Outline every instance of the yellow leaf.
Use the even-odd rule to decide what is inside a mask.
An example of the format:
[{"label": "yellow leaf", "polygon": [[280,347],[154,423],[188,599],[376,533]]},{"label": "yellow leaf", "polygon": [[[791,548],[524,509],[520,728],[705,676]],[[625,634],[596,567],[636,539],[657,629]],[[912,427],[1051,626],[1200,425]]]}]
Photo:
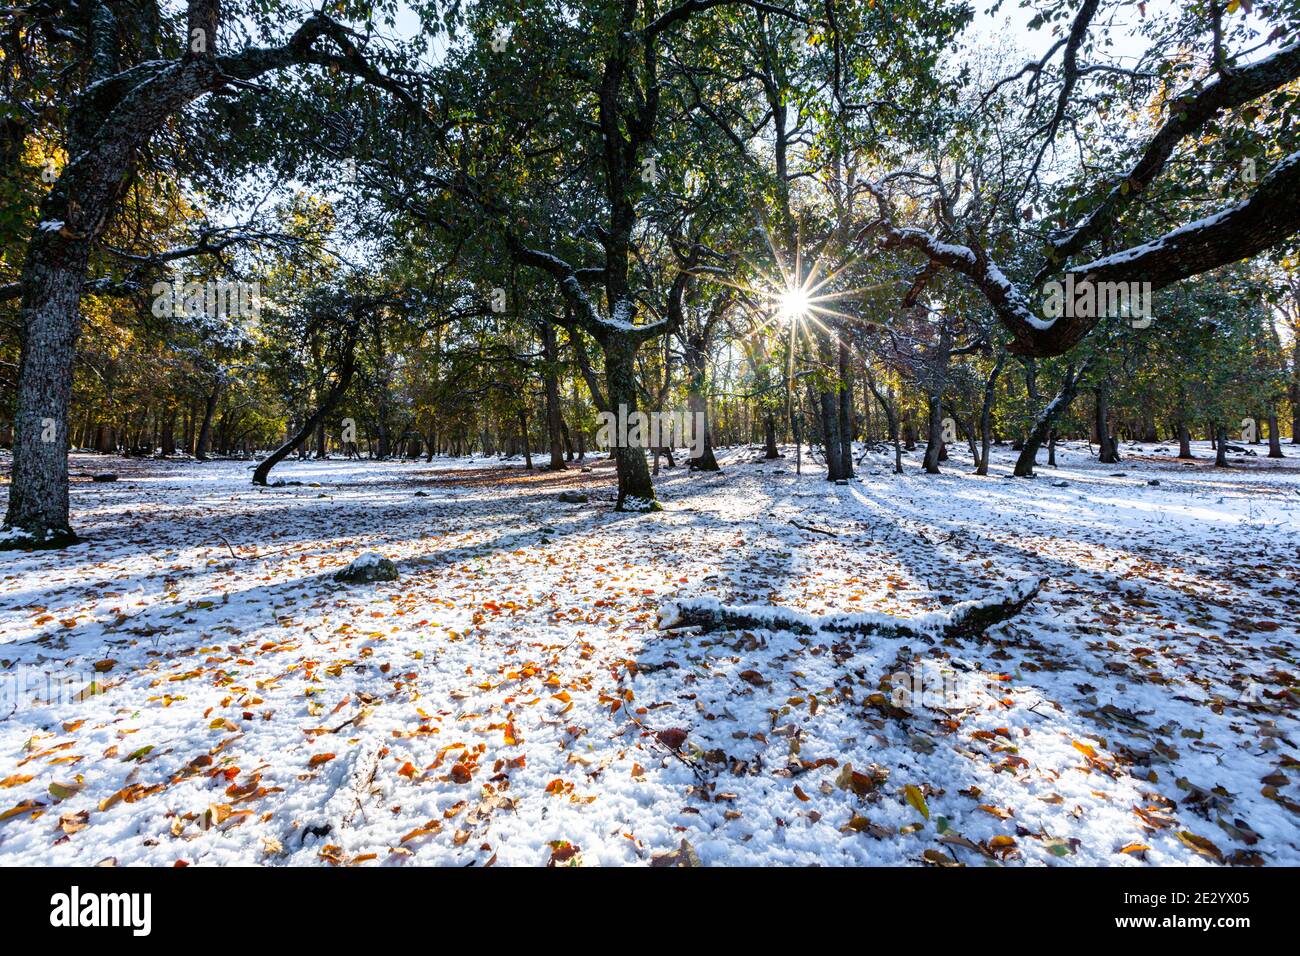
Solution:
[{"label": "yellow leaf", "polygon": [[45,804],[30,800],[22,802],[0,814],[0,821],[6,820],[24,813],[40,813]]},{"label": "yellow leaf", "polygon": [[57,800],[63,800],[73,796],[81,790],[83,785],[79,782],[69,783],[64,783],[54,782],[49,785],[49,793]]},{"label": "yellow leaf", "polygon": [[928,821],[930,815],[927,803],[920,789],[913,785],[906,785],[904,788],[905,797],[908,803],[915,809]]}]

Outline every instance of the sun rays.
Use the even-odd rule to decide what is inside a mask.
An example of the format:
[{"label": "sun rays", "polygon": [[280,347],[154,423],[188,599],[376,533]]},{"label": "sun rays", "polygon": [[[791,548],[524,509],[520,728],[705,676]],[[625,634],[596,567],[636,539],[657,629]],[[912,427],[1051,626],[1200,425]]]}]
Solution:
[{"label": "sun rays", "polygon": [[775,268],[767,268],[746,260],[752,271],[749,281],[717,280],[742,292],[760,321],[750,334],[756,335],[773,326],[788,328],[792,339],[798,335],[809,341],[814,330],[833,341],[838,339],[837,324],[857,321],[860,316],[834,307],[845,301],[860,298],[869,288],[840,288],[841,279],[857,258],[851,255],[835,268],[831,269],[826,247],[814,255],[811,263],[805,263],[801,237],[794,240],[793,262],[788,262],[764,221],[762,226]]}]

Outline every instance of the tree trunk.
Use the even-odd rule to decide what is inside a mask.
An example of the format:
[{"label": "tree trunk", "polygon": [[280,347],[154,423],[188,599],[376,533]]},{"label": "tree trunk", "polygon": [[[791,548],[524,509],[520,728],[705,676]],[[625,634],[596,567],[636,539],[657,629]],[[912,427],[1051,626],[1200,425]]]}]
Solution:
[{"label": "tree trunk", "polygon": [[1227,429],[1225,425],[1220,424],[1216,424],[1214,430],[1216,452],[1215,467],[1229,467],[1227,459]]},{"label": "tree trunk", "polygon": [[177,413],[174,407],[169,406],[162,411],[162,416],[160,443],[161,456],[168,457],[175,455],[177,447],[176,438],[176,421]]},{"label": "tree trunk", "polygon": [[[635,340],[616,332],[610,332],[603,344],[606,357],[606,384],[609,409],[617,417],[628,415],[637,410],[635,372],[635,355],[637,348]],[[643,447],[628,447],[628,443],[615,439],[613,452],[618,480],[616,510],[659,510]]]},{"label": "tree trunk", "polygon": [[1006,360],[1006,352],[1000,352],[989,377],[986,381],[980,417],[980,451],[977,461],[976,475],[987,476],[988,470],[992,432],[991,425],[996,393],[996,383]]},{"label": "tree trunk", "polygon": [[796,474],[801,475],[802,457],[802,415],[794,414],[791,420],[791,424],[792,432],[796,448]]},{"label": "tree trunk", "polygon": [[838,426],[840,469],[840,479],[851,479],[854,473],[852,440],[853,436],[852,392],[850,376],[850,359],[848,345],[844,337],[840,336],[838,346],[838,374],[839,378],[838,399]]},{"label": "tree trunk", "polygon": [[1292,363],[1292,380],[1290,386],[1290,398],[1292,414],[1291,429],[1291,444],[1300,445],[1300,329],[1294,336]]},{"label": "tree trunk", "polygon": [[764,437],[765,451],[764,458],[769,460],[781,458],[777,443],[776,427],[774,415],[769,411],[765,418],[764,427]]},{"label": "tree trunk", "polygon": [[1179,444],[1179,451],[1177,457],[1181,459],[1189,459],[1193,458],[1190,446],[1191,436],[1185,420],[1180,418],[1177,424],[1177,432]]},{"label": "tree trunk", "polygon": [[223,383],[219,378],[214,384],[207,398],[196,444],[195,457],[198,461],[207,461],[211,437],[212,423],[223,387]]},{"label": "tree trunk", "polygon": [[943,447],[942,432],[942,413],[941,396],[932,393],[928,398],[927,445],[923,460],[925,472],[929,474],[939,474],[940,453]]},{"label": "tree trunk", "polygon": [[553,471],[564,470],[566,466],[564,453],[567,437],[561,414],[558,375],[558,350],[554,325],[548,319],[542,318],[543,376],[550,458],[547,468]]},{"label": "tree trunk", "polygon": [[352,329],[344,342],[342,359],[334,384],[324,393],[320,406],[302,422],[298,429],[281,445],[257,466],[252,479],[255,485],[266,485],[268,475],[272,468],[312,435],[318,425],[323,422],[345,394],[355,371],[355,329]]},{"label": "tree trunk", "polygon": [[1107,389],[1103,385],[1095,388],[1095,427],[1099,449],[1099,464],[1114,464],[1120,461],[1118,450],[1118,438],[1110,433]]},{"label": "tree trunk", "polygon": [[[518,417],[520,430],[520,440],[525,458],[526,470],[531,471],[534,469],[531,453],[526,407],[521,403],[518,413]],[[564,464],[561,460],[561,468]]]},{"label": "tree trunk", "polygon": [[821,410],[823,446],[827,469],[827,480],[842,480],[847,477],[843,472],[843,463],[841,445],[839,412],[837,394],[829,390],[819,394]]},{"label": "tree trunk", "polygon": [[561,417],[560,425],[563,443],[565,450],[565,458],[566,462],[572,462],[575,456],[574,447],[572,440],[571,434],[566,422]]},{"label": "tree trunk", "polygon": [[867,375],[867,386],[885,414],[890,438],[893,445],[895,456],[895,473],[900,475],[904,472],[902,461],[902,450],[898,417],[893,406],[877,386],[873,376]]},{"label": "tree trunk", "polygon": [[1033,477],[1037,453],[1042,444],[1048,437],[1053,429],[1056,418],[1072,404],[1076,396],[1079,383],[1087,366],[1086,360],[1076,373],[1073,367],[1067,368],[1064,382],[1059,392],[1039,413],[1018,457],[1013,472],[1015,476],[1024,478]]},{"label": "tree trunk", "polygon": [[1286,457],[1282,454],[1278,420],[1275,408],[1270,413],[1267,418],[1267,422],[1269,427],[1269,447],[1268,458],[1281,458]]},{"label": "tree trunk", "polygon": [[690,598],[668,602],[660,611],[657,626],[661,630],[689,627],[705,634],[724,629],[734,631],[761,629],[808,635],[827,633],[864,637],[875,636],[931,641],[938,639],[966,639],[978,637],[990,628],[1017,615],[1036,597],[1045,580],[1041,579],[1022,579],[1002,593],[960,603],[910,619],[877,614],[867,615],[852,613],[817,616],[782,608],[766,608],[757,615],[751,607],[734,607],[721,604],[714,598]]},{"label": "tree trunk", "polygon": [[16,545],[59,548],[77,541],[69,522],[69,483],[67,470],[68,418],[75,348],[80,328],[79,300],[89,254],[89,241],[69,242],[57,240],[62,249],[54,249],[56,235],[38,230],[30,241],[23,272],[18,396],[14,424],[13,465],[5,527],[21,534],[11,540]]},{"label": "tree trunk", "polygon": [[712,446],[706,391],[707,375],[707,358],[702,342],[688,340],[686,350],[686,361],[688,372],[688,409],[692,417],[693,436],[700,447],[700,453],[688,459],[688,469],[694,471],[721,471]]},{"label": "tree trunk", "polygon": [[969,423],[963,421],[962,426],[965,431],[969,450],[972,456],[972,461],[978,463],[980,451],[977,441],[976,431],[973,422]]}]

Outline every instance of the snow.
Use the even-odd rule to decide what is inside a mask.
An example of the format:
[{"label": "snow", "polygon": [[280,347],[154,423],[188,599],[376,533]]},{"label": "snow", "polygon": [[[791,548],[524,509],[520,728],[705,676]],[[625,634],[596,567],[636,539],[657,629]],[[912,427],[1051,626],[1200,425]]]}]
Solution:
[{"label": "snow", "polygon": [[687,609],[718,613],[722,610],[769,623],[773,630],[792,625],[802,631],[811,632],[820,631],[841,632],[864,628],[884,628],[904,625],[912,631],[940,637],[946,626],[958,618],[963,612],[996,603],[1023,599],[1039,584],[1039,580],[1027,578],[1015,583],[1007,592],[980,599],[962,602],[936,612],[931,612],[913,617],[876,613],[813,615],[768,605],[751,605],[728,606],[713,598],[694,598],[666,602],[660,613],[659,628],[665,630],[675,627]]},{"label": "snow", "polygon": [[989,260],[986,267],[987,281],[1003,290],[1006,296],[1007,305],[1018,318],[1037,330],[1049,330],[1055,323],[1055,318],[1041,318],[1030,308],[1023,294],[1005,275],[995,263]]},{"label": "snow", "polygon": [[894,236],[919,243],[928,256],[942,260],[946,258],[961,260],[957,267],[986,286],[998,287],[1004,297],[1004,306],[1019,321],[1041,331],[1049,330],[1055,323],[1055,318],[1043,318],[1035,313],[1018,287],[1010,281],[999,267],[991,260],[986,260],[983,277],[976,276],[975,271],[979,266],[978,258],[972,249],[966,246],[939,241],[926,231],[912,227],[890,227],[890,231]]},{"label": "snow", "polygon": [[899,227],[894,230],[898,235],[918,239],[922,241],[931,255],[956,257],[964,260],[973,266],[977,261],[975,254],[969,247],[956,244],[946,243],[936,239],[924,230],[912,227]]},{"label": "snow", "polygon": [[66,223],[60,220],[44,220],[39,223],[38,228],[43,231],[48,232],[56,232],[64,228]]},{"label": "snow", "polygon": [[[662,513],[614,513],[611,463],[592,458],[593,473],[532,474],[489,460],[283,462],[275,473],[300,485],[253,488],[247,462],[171,463],[72,456],[74,526],[88,541],[61,552],[6,553],[0,566],[0,679],[44,674],[75,688],[47,706],[0,682],[0,864],[189,864],[544,865],[564,840],[582,865],[641,864],[688,841],[704,864],[918,865],[940,853],[970,865],[1215,865],[1214,852],[1240,863],[1300,864],[1296,678],[1300,452],[1281,462],[1233,456],[1236,469],[1214,470],[1204,444],[1189,465],[1152,446],[1125,446],[1121,465],[1096,465],[1086,446],[1067,442],[1037,480],[1009,480],[1012,452],[995,448],[990,477],[975,478],[962,448],[939,475],[889,473],[893,453],[864,453],[859,480],[836,487],[809,461],[758,462],[756,450],[721,450],[722,474],[661,473]],[[982,640],[858,638],[841,633],[659,631],[656,618],[679,601],[775,607],[804,619],[863,614],[936,621],[960,601],[1000,596],[1042,576],[1041,594]],[[371,552],[397,561],[403,579],[356,589],[333,583],[332,572]],[[557,502],[562,487],[593,493],[585,506]],[[85,475],[112,469],[116,484],[92,484]]]}]

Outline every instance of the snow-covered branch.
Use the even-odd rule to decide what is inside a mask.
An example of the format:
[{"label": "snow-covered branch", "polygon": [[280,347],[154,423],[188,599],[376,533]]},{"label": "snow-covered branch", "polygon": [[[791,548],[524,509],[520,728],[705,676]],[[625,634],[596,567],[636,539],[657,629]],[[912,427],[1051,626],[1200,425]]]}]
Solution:
[{"label": "snow-covered branch", "polygon": [[994,626],[1018,614],[1039,593],[1043,579],[1027,578],[1015,583],[1003,594],[956,604],[946,609],[907,618],[876,612],[864,612],[818,616],[794,610],[764,605],[728,606],[710,598],[684,599],[667,603],[659,612],[659,630],[694,627],[705,633],[722,629],[760,629],[788,631],[806,635],[821,633],[871,635],[889,638],[933,639],[978,637]]}]

